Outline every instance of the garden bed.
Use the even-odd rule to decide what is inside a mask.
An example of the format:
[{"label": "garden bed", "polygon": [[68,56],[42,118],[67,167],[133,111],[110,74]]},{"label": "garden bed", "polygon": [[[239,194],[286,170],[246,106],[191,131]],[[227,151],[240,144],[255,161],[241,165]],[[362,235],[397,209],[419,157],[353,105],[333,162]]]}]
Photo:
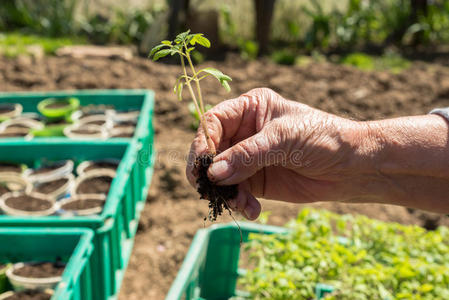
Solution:
[{"label": "garden bed", "polygon": [[[163,299],[175,277],[196,231],[204,226],[202,218],[207,215],[207,202],[198,202],[196,191],[188,183],[184,175],[185,163],[182,158],[194,136],[190,127],[192,119],[186,106],[180,106],[172,88],[179,70],[179,66],[151,62],[143,58],[135,58],[130,61],[111,59],[89,59],[81,60],[65,57],[47,57],[36,62],[23,58],[12,60],[0,58],[0,90],[6,91],[71,89],[136,88],[149,88],[155,91],[156,96],[154,125],[156,133],[156,149],[159,153],[147,206],[142,214],[133,254],[125,277],[120,299],[135,300],[146,298]],[[271,87],[284,96],[342,116],[363,120],[425,113],[436,107],[448,106],[449,100],[449,69],[443,66],[414,61],[411,68],[402,74],[391,74],[387,72],[364,72],[351,67],[331,64],[313,64],[303,67],[289,67],[276,65],[267,61],[244,62],[232,54],[223,61],[206,62],[205,66],[216,67],[233,78],[231,94],[217,89],[214,81],[205,80],[203,91],[208,103],[215,104],[224,99],[235,97],[253,88],[264,86]],[[340,213],[364,214],[374,218],[406,224],[430,225],[449,224],[446,219],[433,214],[411,211],[404,208],[377,204],[361,205],[334,203],[323,203],[314,205]],[[297,210],[303,206],[263,201],[264,210],[273,211],[268,223],[279,225],[296,216]],[[223,216],[223,222],[233,221],[229,216]]]}]

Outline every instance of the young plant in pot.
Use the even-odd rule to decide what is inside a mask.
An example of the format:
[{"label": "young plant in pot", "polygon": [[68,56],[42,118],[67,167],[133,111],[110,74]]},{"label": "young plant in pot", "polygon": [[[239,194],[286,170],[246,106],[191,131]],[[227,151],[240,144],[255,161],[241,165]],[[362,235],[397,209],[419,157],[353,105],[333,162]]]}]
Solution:
[{"label": "young plant in pot", "polygon": [[85,216],[99,214],[101,213],[105,204],[106,200],[106,195],[102,194],[78,194],[80,195],[75,195],[69,198],[64,199],[60,201],[60,215],[70,215]]},{"label": "young plant in pot", "polygon": [[27,193],[31,192],[32,188],[32,186],[31,182],[22,177],[19,173],[7,172],[2,172],[4,173],[0,173],[0,197],[4,195],[5,194],[12,192],[27,192]]},{"label": "young plant in pot", "polygon": [[15,216],[48,216],[54,214],[58,208],[58,204],[52,199],[46,195],[41,194],[33,192],[29,193],[25,192],[10,192],[12,193],[7,193],[0,197],[0,208],[6,215]]},{"label": "young plant in pot", "polygon": [[65,267],[65,263],[59,262],[50,262],[46,261],[42,262],[20,262],[13,265],[5,272],[14,290],[18,291],[27,289],[38,290],[53,289],[61,280]]},{"label": "young plant in pot", "polygon": [[44,182],[48,182],[48,181],[60,179],[67,175],[72,173],[74,166],[73,160],[61,160],[63,161],[52,162],[43,164],[39,168],[35,169],[29,169],[25,170],[24,175],[27,179],[34,183]]},{"label": "young plant in pot", "polygon": [[60,120],[65,119],[69,116],[76,110],[77,110],[80,104],[79,99],[72,97],[66,98],[50,98],[43,100],[39,103],[37,107],[39,112],[50,120]]},{"label": "young plant in pot", "polygon": [[207,120],[204,116],[206,108],[201,91],[200,81],[205,78],[211,76],[215,77],[226,90],[230,91],[229,81],[233,79],[214,68],[205,68],[198,70],[194,67],[191,54],[197,44],[206,47],[210,47],[210,41],[200,33],[192,34],[188,31],[177,35],[174,41],[163,41],[158,45],[152,49],[149,56],[155,61],[168,55],[179,55],[183,73],[177,80],[174,87],[174,91],[181,101],[183,88],[185,85],[189,92],[200,120],[200,125],[204,132],[207,145],[207,153],[196,158],[195,169],[197,176],[198,191],[202,199],[209,200],[209,213],[208,217],[210,221],[215,221],[218,215],[221,215],[224,209],[228,210],[231,214],[227,201],[236,197],[238,192],[237,185],[225,186],[220,186],[216,185],[210,181],[207,175],[207,171],[213,160],[216,154],[216,149],[214,144],[210,137],[208,129]]},{"label": "young plant in pot", "polygon": [[108,159],[102,159],[89,161],[85,161],[79,164],[77,168],[76,169],[77,174],[79,175],[98,169],[110,169],[115,171],[118,167],[120,163],[120,159],[110,158]]},{"label": "young plant in pot", "polygon": [[111,184],[116,174],[115,170],[107,169],[96,169],[84,173],[76,178],[74,186],[72,190],[71,195],[89,194],[99,194],[108,195]]},{"label": "young plant in pot", "polygon": [[13,103],[1,103],[0,106],[0,122],[19,116],[22,113],[23,109],[22,105]]},{"label": "young plant in pot", "polygon": [[43,290],[44,291],[39,290],[27,289],[29,290],[17,291],[10,291],[0,294],[0,300],[50,300],[53,294],[53,290],[49,289]]}]

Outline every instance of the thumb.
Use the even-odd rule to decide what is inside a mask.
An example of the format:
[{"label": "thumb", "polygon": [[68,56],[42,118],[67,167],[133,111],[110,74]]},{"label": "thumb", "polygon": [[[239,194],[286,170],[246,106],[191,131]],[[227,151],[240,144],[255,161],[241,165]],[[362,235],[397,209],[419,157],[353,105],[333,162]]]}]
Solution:
[{"label": "thumb", "polygon": [[272,135],[268,134],[268,130],[263,130],[258,133],[238,143],[216,156],[208,171],[210,179],[220,185],[228,185],[240,183],[252,176],[258,171],[265,167],[279,162],[277,160],[282,159],[280,155],[276,155],[280,150],[277,143],[273,140]]}]

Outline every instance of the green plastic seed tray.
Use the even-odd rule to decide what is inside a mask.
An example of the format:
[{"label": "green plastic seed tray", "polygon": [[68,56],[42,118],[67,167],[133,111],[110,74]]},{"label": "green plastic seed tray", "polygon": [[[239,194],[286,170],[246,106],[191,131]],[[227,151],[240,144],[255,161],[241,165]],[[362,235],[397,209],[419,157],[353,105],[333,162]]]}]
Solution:
[{"label": "green plastic seed tray", "polygon": [[92,293],[93,275],[91,271],[91,267],[95,259],[92,255],[94,247],[93,242],[93,234],[92,230],[88,229],[23,228],[18,227],[12,228],[5,227],[0,229],[0,262],[5,263],[9,263],[35,261],[52,261],[61,260],[67,264],[62,275],[62,279],[55,289],[51,300],[92,300],[96,299]]},{"label": "green plastic seed tray", "polygon": [[[19,217],[0,215],[0,227],[80,227],[89,228],[94,231],[94,245],[92,271],[92,287],[94,287],[94,299],[109,299],[117,295],[131,252],[140,214],[146,199],[148,187],[152,177],[154,152],[152,148],[145,148],[144,141],[135,139],[117,139],[106,143],[102,141],[76,141],[68,139],[37,139],[26,142],[17,139],[0,145],[0,160],[16,163],[24,163],[32,167],[37,167],[44,161],[55,161],[67,159],[71,159],[77,164],[83,161],[108,158],[121,159],[116,175],[111,185],[106,204],[100,215],[86,216],[57,216],[35,217]],[[152,141],[152,131],[147,138]]]},{"label": "green plastic seed tray", "polygon": [[[245,270],[239,268],[240,246],[240,234],[238,228],[235,224],[231,224],[214,225],[206,229],[201,229],[196,233],[186,257],[177,276],[170,289],[165,299],[168,300],[220,300],[235,297],[239,299],[250,299],[248,292],[237,290],[237,281],[238,277],[244,274]],[[280,227],[262,225],[251,223],[240,223],[243,237],[243,242],[247,242],[249,233],[274,234],[279,234],[286,233],[288,229]],[[332,292],[332,287],[327,285],[317,284],[316,289],[317,300],[327,293]]]},{"label": "green plastic seed tray", "polygon": [[[116,110],[121,111],[140,110],[138,121],[135,132],[134,138],[144,141],[145,147],[148,147],[151,141],[147,138],[151,135],[152,129],[152,118],[154,103],[154,92],[150,90],[79,90],[77,91],[34,92],[22,92],[0,93],[0,103],[18,103],[22,105],[24,113],[38,113],[38,105],[41,101],[51,98],[57,99],[74,98],[79,99],[79,106],[100,105],[113,106]],[[34,139],[48,139],[47,135],[52,134],[51,130],[38,131],[38,134]],[[0,144],[15,142],[18,140],[25,142],[24,138],[1,138]],[[126,138],[116,138],[103,141],[108,142],[117,139],[128,139]],[[68,139],[65,137],[51,137],[54,139]]]}]

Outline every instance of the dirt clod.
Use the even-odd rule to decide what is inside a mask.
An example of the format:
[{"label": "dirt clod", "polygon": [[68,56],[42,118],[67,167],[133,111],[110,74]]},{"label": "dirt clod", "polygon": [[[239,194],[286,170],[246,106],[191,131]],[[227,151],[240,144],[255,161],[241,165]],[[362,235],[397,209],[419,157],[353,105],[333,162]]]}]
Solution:
[{"label": "dirt clod", "polygon": [[213,222],[222,214],[224,209],[230,209],[226,201],[233,199],[237,196],[238,192],[237,185],[223,186],[217,185],[210,181],[208,176],[207,171],[209,167],[213,161],[214,155],[208,154],[197,157],[194,168],[198,176],[197,181],[198,186],[197,190],[201,197],[199,198],[209,200],[209,212],[208,219]]}]

